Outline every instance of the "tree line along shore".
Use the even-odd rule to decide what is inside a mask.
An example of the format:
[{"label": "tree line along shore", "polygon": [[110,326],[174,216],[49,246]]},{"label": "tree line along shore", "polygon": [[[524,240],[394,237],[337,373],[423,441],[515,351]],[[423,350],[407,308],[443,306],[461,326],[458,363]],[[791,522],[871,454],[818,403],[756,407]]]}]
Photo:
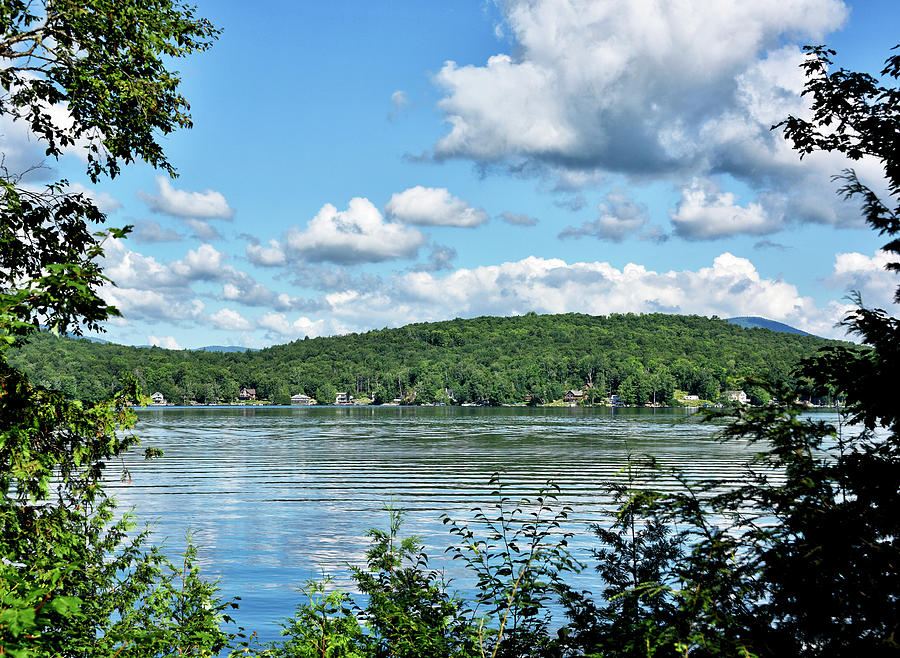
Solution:
[{"label": "tree line along shore", "polygon": [[695,406],[742,401],[760,405],[768,401],[767,392],[746,379],[751,376],[800,387],[801,398],[813,404],[834,404],[832,396],[805,384],[793,371],[796,364],[822,347],[845,344],[812,336],[739,327],[717,318],[665,314],[561,315],[529,315],[512,317],[484,317],[408,325],[398,328],[300,340],[263,349],[240,352],[175,351],[152,347],[132,347],[40,333],[10,356],[10,362],[28,373],[34,382],[57,390],[74,399],[97,400],[121,388],[124,381],[133,377],[143,392],[171,404],[226,404],[243,403],[302,404],[427,404],[502,405],[590,404],[618,406]]}]

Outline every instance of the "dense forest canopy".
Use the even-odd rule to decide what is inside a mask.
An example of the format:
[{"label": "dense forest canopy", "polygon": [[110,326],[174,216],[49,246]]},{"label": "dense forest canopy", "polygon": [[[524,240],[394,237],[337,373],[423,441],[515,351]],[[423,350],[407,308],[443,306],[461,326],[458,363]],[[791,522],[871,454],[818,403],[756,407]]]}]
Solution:
[{"label": "dense forest canopy", "polygon": [[741,387],[744,376],[768,377],[777,382],[795,383],[792,370],[796,363],[822,346],[838,344],[816,337],[742,328],[716,318],[660,314],[593,316],[582,314],[548,315],[529,314],[516,317],[484,317],[418,324],[357,334],[301,340],[256,351],[224,353],[139,348],[64,338],[43,332],[9,358],[12,364],[28,372],[34,381],[80,399],[98,399],[119,388],[124,378],[132,374],[146,393],[159,391],[170,401],[226,402],[236,400],[241,387],[256,388],[258,398],[286,404],[292,394],[304,393],[324,403],[333,402],[339,390],[379,403],[398,398],[419,402],[461,402],[518,403],[530,395],[536,402],[560,399],[568,389],[587,389],[595,399],[618,393],[625,404],[671,403],[675,389],[713,401],[723,390]]}]

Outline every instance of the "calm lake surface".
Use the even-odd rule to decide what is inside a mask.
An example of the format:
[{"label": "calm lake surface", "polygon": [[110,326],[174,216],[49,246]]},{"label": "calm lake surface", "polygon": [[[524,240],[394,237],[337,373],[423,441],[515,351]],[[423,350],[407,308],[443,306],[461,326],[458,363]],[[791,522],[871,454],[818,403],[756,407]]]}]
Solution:
[{"label": "calm lake surface", "polygon": [[[580,577],[587,587],[600,588],[590,566],[589,551],[595,544],[588,526],[601,521],[611,507],[604,487],[621,478],[628,454],[651,454],[666,466],[678,467],[693,477],[741,478],[754,449],[739,442],[717,443],[717,426],[700,422],[699,415],[683,410],[560,408],[357,407],[263,408],[194,408],[139,409],[137,432],[144,446],[162,447],[166,457],[149,463],[129,455],[132,482],[110,484],[122,508],[135,507],[140,521],[153,521],[155,542],[164,542],[171,558],[183,547],[185,531],[192,530],[206,576],[219,577],[224,596],[242,596],[241,607],[234,615],[240,625],[268,640],[278,636],[278,620],[291,614],[300,597],[296,587],[327,572],[349,589],[346,565],[363,563],[367,528],[387,526],[386,502],[406,511],[402,535],[422,535],[433,566],[444,566],[459,589],[465,591],[465,577],[442,553],[453,541],[439,517],[444,512],[457,519],[471,518],[471,507],[491,505],[489,477],[502,469],[511,496],[532,495],[550,479],[561,487],[560,503],[572,506],[568,529],[576,533],[571,543],[588,568]],[[654,485],[665,489],[672,484],[660,481]]]}]

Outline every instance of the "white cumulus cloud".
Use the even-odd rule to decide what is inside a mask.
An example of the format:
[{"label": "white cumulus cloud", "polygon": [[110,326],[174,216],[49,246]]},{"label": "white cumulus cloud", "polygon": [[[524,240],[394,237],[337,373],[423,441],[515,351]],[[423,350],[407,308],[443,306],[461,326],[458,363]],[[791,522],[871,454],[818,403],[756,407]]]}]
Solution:
[{"label": "white cumulus cloud", "polygon": [[896,261],[896,256],[879,249],[871,256],[856,252],[836,253],[832,275],[826,280],[830,285],[842,289],[847,292],[855,291],[860,293],[863,303],[868,307],[878,307],[896,312],[896,306],[892,300],[900,282],[900,278],[895,272],[884,269],[888,263]]},{"label": "white cumulus cloud", "polygon": [[155,194],[149,194],[142,191],[138,191],[138,197],[147,204],[152,211],[183,218],[200,219],[224,219],[229,220],[233,218],[234,212],[227,202],[223,194],[214,190],[208,190],[201,192],[191,192],[173,188],[167,177],[157,176],[156,181],[157,189]]},{"label": "white cumulus cloud", "polygon": [[124,240],[111,239],[104,246],[105,252],[103,262],[104,274],[111,279],[116,286],[123,288],[145,288],[149,290],[154,290],[180,285],[180,280],[165,263],[161,263],[151,256],[145,256],[128,248]]},{"label": "white cumulus cloud", "polygon": [[474,227],[487,222],[489,218],[483,209],[470,206],[468,202],[451,195],[446,188],[429,188],[421,186],[416,186],[399,193],[394,193],[385,207],[385,211],[388,216],[404,223],[428,226]]},{"label": "white cumulus cloud", "polygon": [[245,253],[252,264],[268,267],[284,265],[286,262],[286,256],[282,247],[276,239],[270,239],[268,247],[260,244],[248,243],[245,247]]},{"label": "white cumulus cloud", "polygon": [[171,350],[180,350],[184,349],[181,347],[173,336],[162,336],[148,335],[147,338],[148,342],[151,346],[155,346]]},{"label": "white cumulus cloud", "polygon": [[252,323],[231,308],[223,308],[218,311],[210,315],[210,320],[216,328],[232,331],[248,331],[252,329]]},{"label": "white cumulus cloud", "polygon": [[745,206],[736,204],[736,194],[722,191],[708,181],[695,180],[690,187],[683,189],[681,198],[676,207],[670,214],[677,235],[690,239],[707,239],[742,234],[765,234],[778,230],[778,222],[772,218],[761,204],[752,202]]},{"label": "white cumulus cloud", "polygon": [[385,221],[381,213],[368,199],[357,197],[350,200],[347,210],[339,211],[332,204],[325,204],[303,230],[296,227],[289,230],[285,237],[285,248],[295,256],[309,262],[328,262],[340,264],[372,263],[414,257],[426,240],[425,236],[417,230],[400,223]]},{"label": "white cumulus cloud", "polygon": [[222,239],[222,236],[216,227],[214,227],[209,221],[187,218],[182,220],[186,226],[192,230],[192,238],[196,240],[206,241]]},{"label": "white cumulus cloud", "polygon": [[345,333],[346,329],[337,323],[322,319],[314,320],[307,317],[298,317],[292,321],[283,313],[269,312],[260,317],[257,323],[259,327],[267,331],[269,335],[277,340],[292,339],[307,337],[314,337],[339,333]]},{"label": "white cumulus cloud", "polygon": [[521,154],[554,164],[601,164],[613,169],[644,168],[649,159],[664,167],[675,168],[691,133],[705,118],[727,111],[734,105],[738,78],[785,35],[818,38],[843,24],[848,9],[839,0],[762,0],[753,3],[689,0],[678,2],[622,2],[618,0],[513,0],[505,4],[506,18],[520,50],[515,58],[502,54],[489,58],[485,66],[460,66],[448,61],[435,79],[447,92],[440,104],[452,128],[434,147],[438,156],[497,160]]},{"label": "white cumulus cloud", "polygon": [[221,278],[227,256],[208,244],[203,244],[195,249],[190,249],[182,260],[171,263],[170,268],[174,274],[187,280],[215,280]]},{"label": "white cumulus cloud", "polygon": [[[222,293],[216,298],[250,307],[260,307],[282,311],[316,309],[320,307],[319,302],[275,292],[246,273],[227,263],[227,255],[208,244],[203,244],[186,252],[182,258],[169,262],[162,262],[129,249],[122,240],[111,240],[106,243],[103,262],[104,272],[115,283],[106,285],[102,289],[103,298],[120,309],[127,320],[139,320],[151,322],[205,323],[204,306],[193,286],[198,282],[222,284]],[[213,324],[238,326],[241,322],[228,311],[214,315]]]},{"label": "white cumulus cloud", "polygon": [[126,323],[137,320],[153,323],[169,323],[180,325],[203,322],[205,304],[193,296],[193,292],[175,295],[147,289],[114,287],[108,286],[100,290],[100,296],[108,303],[119,309],[123,315],[122,321]]},{"label": "white cumulus cloud", "polygon": [[136,242],[143,243],[176,242],[181,241],[184,236],[174,230],[163,227],[159,222],[149,220],[135,222],[135,232],[131,235]]}]

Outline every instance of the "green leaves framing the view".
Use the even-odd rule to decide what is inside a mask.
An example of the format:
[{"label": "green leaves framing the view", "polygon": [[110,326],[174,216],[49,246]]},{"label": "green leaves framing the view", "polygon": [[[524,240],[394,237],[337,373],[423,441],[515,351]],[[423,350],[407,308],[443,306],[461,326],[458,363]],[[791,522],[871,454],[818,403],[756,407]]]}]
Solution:
[{"label": "green leaves framing the view", "polygon": [[[16,656],[97,656],[212,655],[232,638],[219,629],[225,619],[215,586],[203,581],[196,568],[196,551],[190,544],[179,568],[148,543],[147,531],[135,534],[130,516],[118,514],[103,485],[109,461],[138,445],[131,406],[140,400],[135,385],[123,380],[116,394],[85,402],[34,384],[8,361],[10,346],[21,344],[42,325],[58,333],[80,334],[83,329],[102,330],[102,322],[119,313],[98,294],[107,281],[99,262],[105,239],[125,237],[129,228],[94,231],[106,218],[87,194],[72,193],[65,179],[37,187],[24,181],[43,162],[14,162],[0,161],[0,654]],[[46,0],[42,2],[0,0],[0,111],[6,118],[26,123],[49,159],[74,151],[85,157],[89,178],[116,177],[122,165],[139,159],[175,175],[158,139],[176,128],[190,126],[187,101],[178,93],[179,77],[167,67],[172,60],[209,47],[218,32],[191,7],[172,0]]]}]

